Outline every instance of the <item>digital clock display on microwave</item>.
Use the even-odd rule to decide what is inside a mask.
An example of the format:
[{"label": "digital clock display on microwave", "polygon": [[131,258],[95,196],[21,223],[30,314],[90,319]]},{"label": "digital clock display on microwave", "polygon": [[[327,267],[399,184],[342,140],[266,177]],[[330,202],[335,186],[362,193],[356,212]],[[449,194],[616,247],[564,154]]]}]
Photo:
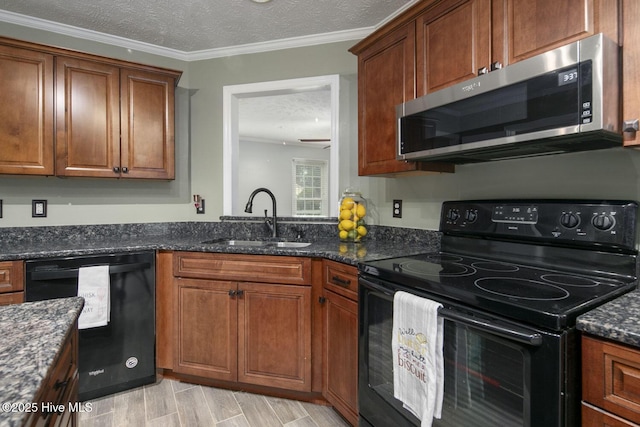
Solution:
[{"label": "digital clock display on microwave", "polygon": [[538,207],[535,205],[498,205],[494,207],[492,214],[492,221],[494,222],[513,223],[536,224],[538,220]]}]

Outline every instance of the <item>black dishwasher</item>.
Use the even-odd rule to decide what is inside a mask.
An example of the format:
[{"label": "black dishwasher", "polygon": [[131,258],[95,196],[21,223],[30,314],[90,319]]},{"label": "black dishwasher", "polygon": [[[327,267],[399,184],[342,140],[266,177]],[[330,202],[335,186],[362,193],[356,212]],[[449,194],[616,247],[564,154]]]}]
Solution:
[{"label": "black dishwasher", "polygon": [[110,297],[110,317],[108,325],[79,330],[79,400],[84,401],[155,382],[155,252],[135,252],[118,254],[40,259],[25,262],[25,287],[26,301],[36,301],[74,296],[78,293],[79,268],[97,266],[108,266]]}]

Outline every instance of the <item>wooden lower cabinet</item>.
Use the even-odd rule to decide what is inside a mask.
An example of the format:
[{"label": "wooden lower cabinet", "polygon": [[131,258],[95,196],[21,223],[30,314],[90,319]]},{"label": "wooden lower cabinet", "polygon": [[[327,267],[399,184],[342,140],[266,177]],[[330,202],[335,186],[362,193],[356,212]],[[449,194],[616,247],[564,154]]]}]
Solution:
[{"label": "wooden lower cabinet", "polygon": [[638,426],[640,422],[640,349],[587,336],[582,336],[582,425],[590,427],[595,426]]},{"label": "wooden lower cabinet", "polygon": [[[57,361],[55,361],[48,377],[44,379],[41,387],[34,401],[37,411],[30,414],[23,425],[31,427],[45,426],[50,427],[63,427],[78,426],[77,415],[80,409],[78,401],[78,387],[79,383],[78,364],[78,333],[77,326],[72,328],[64,343]],[[63,407],[65,410],[56,412],[52,409]],[[47,411],[47,407],[53,410]]]},{"label": "wooden lower cabinet", "polygon": [[23,261],[7,261],[3,262],[0,262],[0,305],[4,305],[20,303],[24,302],[23,281],[24,283],[23,272]]},{"label": "wooden lower cabinet", "polygon": [[[173,372],[218,380],[236,382],[310,393],[312,384],[311,355],[311,284],[295,285],[284,283],[250,282],[206,278],[202,279],[180,277],[174,277],[175,335]],[[195,274],[223,276],[226,267],[232,272],[239,267],[233,263],[234,258],[241,266],[255,261],[254,265],[264,265],[266,275],[254,274],[255,279],[276,280],[271,274],[272,269],[280,270],[297,264],[307,265],[308,259],[288,257],[244,256],[216,254],[199,254],[177,253],[174,257],[174,273]],[[298,280],[301,269],[291,268],[293,277],[281,277],[283,282]]]},{"label": "wooden lower cabinet", "polygon": [[323,395],[334,407],[339,413],[353,425],[358,425],[357,387],[358,383],[358,305],[357,282],[357,268],[332,261],[324,260],[324,287],[323,302],[324,306],[323,385]]}]

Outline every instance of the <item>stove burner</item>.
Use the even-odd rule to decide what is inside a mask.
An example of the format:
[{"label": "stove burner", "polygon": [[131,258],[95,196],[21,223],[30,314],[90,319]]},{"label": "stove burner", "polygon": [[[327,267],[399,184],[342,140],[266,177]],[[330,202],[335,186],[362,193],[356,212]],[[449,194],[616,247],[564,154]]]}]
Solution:
[{"label": "stove burner", "polygon": [[598,281],[588,278],[584,277],[567,275],[559,274],[546,274],[541,276],[542,280],[555,284],[566,286],[585,287],[594,287],[599,285]]},{"label": "stove burner", "polygon": [[414,261],[412,260],[393,264],[394,270],[405,273],[422,276],[449,277],[471,275],[477,271],[472,267],[468,267],[458,263],[450,262],[435,263],[418,260]]},{"label": "stove burner", "polygon": [[520,268],[516,265],[499,262],[485,261],[481,261],[479,262],[475,262],[470,265],[480,270],[492,271],[501,272],[517,272]]},{"label": "stove burner", "polygon": [[475,280],[475,286],[484,291],[503,296],[527,300],[544,301],[559,300],[567,298],[571,293],[559,287],[552,284],[532,280],[516,278],[486,277]]},{"label": "stove burner", "polygon": [[454,263],[459,262],[463,260],[463,258],[459,256],[448,254],[441,254],[433,253],[431,254],[427,254],[422,257],[422,259],[429,262],[438,263],[448,263],[446,262]]}]

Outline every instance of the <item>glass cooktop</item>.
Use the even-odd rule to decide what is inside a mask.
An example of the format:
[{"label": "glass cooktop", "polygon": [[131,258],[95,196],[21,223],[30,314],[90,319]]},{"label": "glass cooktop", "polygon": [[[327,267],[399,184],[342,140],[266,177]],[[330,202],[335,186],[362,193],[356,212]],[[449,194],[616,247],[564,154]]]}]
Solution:
[{"label": "glass cooktop", "polygon": [[504,316],[541,326],[557,329],[572,325],[578,315],[634,288],[635,281],[624,281],[601,276],[591,272],[583,274],[521,264],[448,253],[428,253],[426,254],[372,261],[361,267],[361,271],[417,293],[427,293],[426,298],[440,296],[453,301],[458,301]]}]

